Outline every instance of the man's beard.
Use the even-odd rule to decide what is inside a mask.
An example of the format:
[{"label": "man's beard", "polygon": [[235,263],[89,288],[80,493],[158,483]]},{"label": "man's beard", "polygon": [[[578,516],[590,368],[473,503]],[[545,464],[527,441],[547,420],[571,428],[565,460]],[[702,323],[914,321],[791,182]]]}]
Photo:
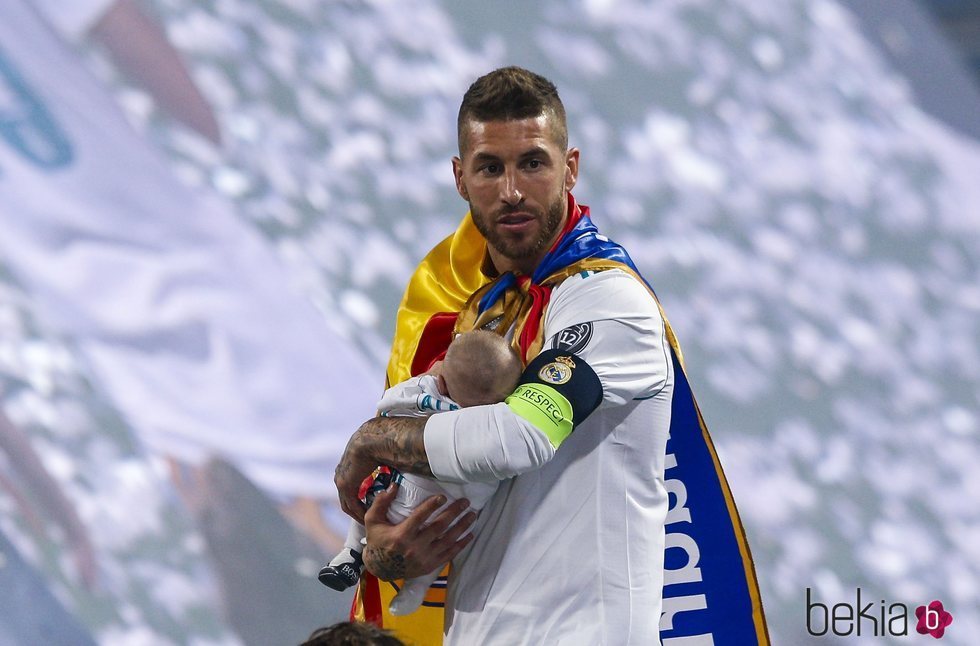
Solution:
[{"label": "man's beard", "polygon": [[493,215],[492,220],[488,220],[484,213],[479,211],[470,202],[470,208],[474,224],[490,245],[503,256],[512,260],[522,260],[534,257],[541,253],[552,240],[562,223],[563,212],[566,200],[563,190],[549,206],[543,220],[538,219],[539,213],[532,212],[535,217],[542,224],[537,236],[529,241],[514,241],[498,233],[493,226],[498,218],[509,213],[529,209],[502,209]]}]

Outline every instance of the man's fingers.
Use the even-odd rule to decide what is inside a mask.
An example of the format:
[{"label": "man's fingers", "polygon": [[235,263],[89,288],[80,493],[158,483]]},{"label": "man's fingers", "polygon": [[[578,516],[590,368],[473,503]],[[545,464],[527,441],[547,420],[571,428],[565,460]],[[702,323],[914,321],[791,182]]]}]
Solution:
[{"label": "man's fingers", "polygon": [[455,520],[469,508],[469,501],[466,499],[459,499],[449,505],[432,519],[428,526],[424,527],[422,531],[426,533],[433,538],[440,537]]},{"label": "man's fingers", "polygon": [[445,495],[433,496],[425,500],[400,524],[391,524],[386,517],[397,490],[394,486],[378,495],[365,516],[368,540],[368,545],[374,547],[364,552],[365,563],[370,571],[385,580],[419,576],[447,563],[472,541],[472,533],[460,538],[470,529],[477,517],[476,512],[465,513],[470,503],[464,499],[447,504]]},{"label": "man's fingers", "polygon": [[[349,456],[347,450],[335,469],[334,480],[342,510],[357,521],[363,523],[365,508],[359,497],[359,490],[364,477],[357,475],[363,471],[363,464]],[[349,441],[348,450],[350,445]]]},{"label": "man's fingers", "polygon": [[365,514],[365,521],[374,522],[381,520],[387,520],[387,513],[390,506],[396,495],[399,486],[397,482],[392,482],[386,490],[376,495],[370,507]]},{"label": "man's fingers", "polygon": [[443,495],[437,495],[429,498],[424,501],[414,510],[410,514],[402,523],[406,531],[413,535],[419,532],[428,520],[430,516],[446,502],[446,497]]},{"label": "man's fingers", "polygon": [[364,523],[365,515],[364,505],[358,500],[351,501],[348,497],[343,497],[340,502],[342,510],[347,514],[362,524]]},{"label": "man's fingers", "polygon": [[475,512],[470,512],[461,517],[458,521],[442,534],[433,540],[432,547],[434,554],[445,561],[451,560],[472,539],[472,534],[459,538],[469,531],[476,519],[478,514]]},{"label": "man's fingers", "polygon": [[344,480],[341,476],[339,470],[335,474],[335,481],[338,491],[338,495],[341,507],[344,512],[359,522],[363,523],[364,513],[364,507],[357,495],[357,488],[353,487]]},{"label": "man's fingers", "polygon": [[453,560],[474,538],[474,534],[470,533],[461,539],[454,542],[448,542],[444,548],[437,552],[438,556],[438,561],[441,563],[447,563]]},{"label": "man's fingers", "polygon": [[477,512],[471,512],[464,515],[456,524],[452,526],[441,536],[440,540],[449,543],[454,543],[458,541],[462,535],[468,531],[476,520],[477,516]]},{"label": "man's fingers", "polygon": [[359,522],[363,523],[364,515],[364,507],[355,493],[352,495],[347,488],[342,486],[340,482],[337,482],[338,486],[338,495],[341,507],[344,512]]}]

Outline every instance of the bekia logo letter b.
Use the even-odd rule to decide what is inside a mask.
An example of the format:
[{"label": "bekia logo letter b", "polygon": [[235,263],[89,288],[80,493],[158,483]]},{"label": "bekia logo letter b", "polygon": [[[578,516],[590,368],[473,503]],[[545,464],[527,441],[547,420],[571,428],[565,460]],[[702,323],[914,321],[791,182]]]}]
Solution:
[{"label": "bekia logo letter b", "polygon": [[951,614],[944,609],[942,602],[938,600],[934,600],[927,606],[920,606],[916,609],[915,614],[918,619],[916,631],[921,634],[928,634],[937,639],[943,637],[946,628],[951,624],[953,619]]}]

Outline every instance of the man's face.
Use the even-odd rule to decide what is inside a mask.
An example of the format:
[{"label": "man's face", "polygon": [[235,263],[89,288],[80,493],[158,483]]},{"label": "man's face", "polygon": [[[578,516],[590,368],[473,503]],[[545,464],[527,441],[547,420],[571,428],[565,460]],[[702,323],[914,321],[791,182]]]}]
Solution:
[{"label": "man's face", "polygon": [[488,242],[488,250],[497,270],[531,273],[552,245],[567,218],[567,195],[577,180],[579,151],[560,149],[550,113],[546,112],[537,117],[520,120],[482,122],[470,120],[463,129],[462,158],[454,158],[453,165],[458,193],[469,203],[473,221]]}]

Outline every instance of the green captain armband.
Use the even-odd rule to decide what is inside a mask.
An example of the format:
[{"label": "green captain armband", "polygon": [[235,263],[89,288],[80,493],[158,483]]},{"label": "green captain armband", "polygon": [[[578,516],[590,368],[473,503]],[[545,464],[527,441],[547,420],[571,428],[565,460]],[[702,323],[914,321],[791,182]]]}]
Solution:
[{"label": "green captain armband", "polygon": [[562,350],[550,349],[541,353],[531,361],[525,370],[518,386],[505,402],[515,413],[545,433],[553,447],[557,449],[576,427],[594,411],[602,401],[602,386],[594,370],[578,355]]},{"label": "green captain armband", "polygon": [[571,404],[564,396],[552,387],[539,383],[520,384],[515,391],[504,402],[518,415],[528,421],[547,435],[553,447],[557,448],[573,431],[573,412]]}]

